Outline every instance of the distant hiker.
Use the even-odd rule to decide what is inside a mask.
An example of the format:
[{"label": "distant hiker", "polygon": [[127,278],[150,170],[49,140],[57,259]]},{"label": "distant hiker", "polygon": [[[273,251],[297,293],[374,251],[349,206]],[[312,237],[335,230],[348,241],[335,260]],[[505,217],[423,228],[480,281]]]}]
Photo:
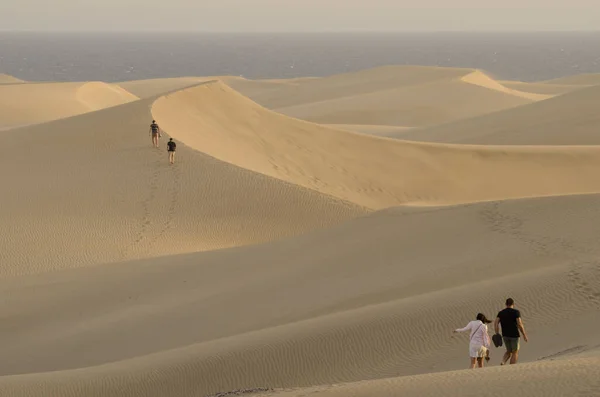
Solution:
[{"label": "distant hiker", "polygon": [[506,352],[501,363],[504,366],[510,358],[510,364],[516,364],[518,359],[520,344],[519,345],[520,332],[523,336],[525,342],[528,342],[528,338],[521,319],[520,311],[514,308],[514,301],[511,297],[506,300],[506,308],[499,312],[494,323],[495,333],[499,335],[499,324],[502,329],[502,336],[503,342],[506,347]]},{"label": "distant hiker", "polygon": [[470,356],[470,368],[474,370],[477,362],[478,368],[483,368],[483,359],[489,360],[489,353],[490,341],[487,324],[491,323],[484,314],[478,313],[475,320],[468,323],[466,327],[454,330],[453,333],[468,331],[470,331],[469,356]]},{"label": "distant hiker", "polygon": [[157,121],[153,120],[150,126],[149,134],[150,132],[152,139],[152,140],[154,147],[158,148],[159,146],[159,139],[162,135],[161,136],[161,131],[159,125],[155,122]]},{"label": "distant hiker", "polygon": [[174,164],[175,153],[176,149],[176,144],[171,137],[168,143],[167,142],[169,156],[169,160],[170,164]]}]

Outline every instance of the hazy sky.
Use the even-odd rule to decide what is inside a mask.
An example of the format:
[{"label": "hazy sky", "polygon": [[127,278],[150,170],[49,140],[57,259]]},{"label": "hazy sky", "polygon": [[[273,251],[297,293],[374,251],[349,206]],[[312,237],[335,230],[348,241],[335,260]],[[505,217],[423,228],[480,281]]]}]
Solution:
[{"label": "hazy sky", "polygon": [[0,30],[79,30],[112,31],[132,30],[199,31],[426,31],[467,30],[600,30],[600,0],[316,0],[0,0]]}]

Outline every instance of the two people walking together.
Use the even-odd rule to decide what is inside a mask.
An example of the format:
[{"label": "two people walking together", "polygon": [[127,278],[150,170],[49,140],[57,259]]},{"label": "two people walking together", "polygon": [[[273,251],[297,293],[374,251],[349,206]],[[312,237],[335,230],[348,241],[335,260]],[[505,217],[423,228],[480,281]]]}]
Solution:
[{"label": "two people walking together", "polygon": [[[521,334],[526,342],[528,342],[528,338],[521,319],[520,311],[514,308],[514,301],[511,297],[506,300],[506,308],[499,312],[494,323],[494,343],[496,347],[500,346],[500,340],[505,345],[506,351],[500,365],[505,365],[510,359],[510,364],[517,364],[520,345],[520,340]],[[484,360],[489,361],[490,357],[489,355],[491,342],[489,337],[487,324],[491,323],[484,314],[478,313],[475,320],[470,322],[463,328],[454,330],[454,333],[470,331],[469,353],[470,359],[470,368],[478,367],[483,368],[484,364]],[[500,326],[502,332],[502,336],[500,339]]]},{"label": "two people walking together", "polygon": [[[152,121],[149,132],[151,134],[153,146],[159,149],[159,138],[162,137],[161,129],[154,119]],[[169,163],[174,165],[175,158],[176,144],[171,137],[167,143],[168,152],[169,156]]]}]

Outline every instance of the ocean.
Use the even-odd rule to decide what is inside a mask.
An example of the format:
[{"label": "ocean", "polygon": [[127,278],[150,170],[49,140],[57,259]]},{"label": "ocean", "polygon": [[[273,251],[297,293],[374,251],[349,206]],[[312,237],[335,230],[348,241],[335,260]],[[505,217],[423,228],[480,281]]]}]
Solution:
[{"label": "ocean", "polygon": [[31,81],[86,81],[93,80],[109,82],[167,77],[222,75],[234,75],[249,78],[288,78],[310,76],[324,76],[391,64],[478,68],[486,71],[496,78],[526,81],[538,81],[576,74],[600,72],[600,32],[494,33],[369,33],[259,34],[185,33],[32,33],[0,32],[0,72]]}]

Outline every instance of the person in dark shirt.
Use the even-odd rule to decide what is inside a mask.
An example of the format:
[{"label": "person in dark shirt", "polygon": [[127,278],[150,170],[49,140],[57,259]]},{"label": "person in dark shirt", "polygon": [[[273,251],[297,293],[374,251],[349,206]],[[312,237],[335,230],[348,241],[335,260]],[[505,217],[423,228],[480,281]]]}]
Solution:
[{"label": "person in dark shirt", "polygon": [[171,137],[168,143],[167,142],[169,156],[169,160],[170,164],[174,164],[175,153],[176,149],[176,144]]},{"label": "person in dark shirt", "polygon": [[154,147],[158,148],[159,146],[159,138],[162,136],[160,132],[160,128],[158,124],[157,124],[155,120],[152,120],[149,131],[151,135]]},{"label": "person in dark shirt", "polygon": [[517,364],[519,349],[520,347],[519,342],[521,334],[523,335],[523,339],[528,343],[528,338],[521,319],[520,311],[514,308],[514,301],[511,297],[506,300],[506,308],[500,311],[498,314],[494,324],[496,334],[500,333],[499,328],[501,325],[503,341],[506,348],[506,352],[501,363],[503,366],[510,358],[510,364]]}]

